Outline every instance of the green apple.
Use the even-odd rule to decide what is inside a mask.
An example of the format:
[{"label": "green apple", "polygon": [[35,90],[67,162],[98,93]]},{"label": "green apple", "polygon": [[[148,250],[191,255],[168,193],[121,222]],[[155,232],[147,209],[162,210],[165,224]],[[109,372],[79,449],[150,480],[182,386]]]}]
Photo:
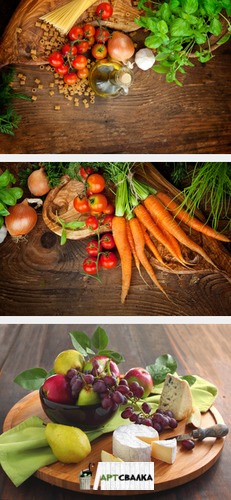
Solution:
[{"label": "green apple", "polygon": [[77,400],[76,405],[81,406],[92,405],[96,404],[100,402],[100,398],[98,394],[94,391],[92,386],[86,385],[81,389]]},{"label": "green apple", "polygon": [[69,349],[69,350],[62,351],[55,359],[54,364],[54,369],[55,373],[65,375],[69,369],[75,369],[79,371],[82,371],[84,364],[84,358],[82,354],[78,351],[73,349]]}]

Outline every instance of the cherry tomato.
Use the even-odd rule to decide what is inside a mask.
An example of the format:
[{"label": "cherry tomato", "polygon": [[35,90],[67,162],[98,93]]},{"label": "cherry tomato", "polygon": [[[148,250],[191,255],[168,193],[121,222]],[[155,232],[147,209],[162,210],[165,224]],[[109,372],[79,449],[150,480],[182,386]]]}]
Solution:
[{"label": "cherry tomato", "polygon": [[98,219],[94,216],[92,215],[87,218],[85,224],[86,222],[86,227],[87,227],[92,230],[97,230],[99,225]]},{"label": "cherry tomato", "polygon": [[107,19],[112,16],[113,12],[113,9],[111,4],[107,2],[102,2],[97,6],[96,11],[97,16],[98,16],[102,19]]},{"label": "cherry tomato", "polygon": [[105,180],[103,176],[97,173],[94,173],[90,175],[89,176],[87,179],[87,186],[90,191],[94,194],[99,193],[101,193],[105,187]]},{"label": "cherry tomato", "polygon": [[107,53],[107,49],[105,45],[101,43],[96,43],[98,44],[93,45],[92,50],[91,49],[92,54],[95,59],[104,59],[106,57]]},{"label": "cherry tomato", "polygon": [[107,199],[103,194],[99,193],[100,194],[95,194],[89,197],[89,200],[88,198],[90,209],[95,213],[102,213],[105,209],[107,205]]},{"label": "cherry tomato", "polygon": [[106,43],[106,42],[110,37],[110,32],[107,30],[101,27],[100,27],[95,30],[95,39],[97,43]]},{"label": "cherry tomato", "polygon": [[66,64],[62,64],[62,65],[56,68],[55,70],[58,74],[63,75],[67,74],[69,69],[69,68]]},{"label": "cherry tomato", "polygon": [[110,250],[115,247],[115,242],[112,234],[110,233],[106,233],[101,237],[100,242],[102,246],[102,248],[107,249],[105,250]]},{"label": "cherry tomato", "polygon": [[84,37],[89,39],[90,38],[95,35],[95,27],[92,25],[87,23],[87,24],[84,25],[83,28]]},{"label": "cherry tomato", "polygon": [[87,244],[86,249],[87,253],[91,256],[97,256],[100,251],[101,253],[102,249],[102,245],[96,240],[92,240]]},{"label": "cherry tomato", "polygon": [[92,47],[95,43],[95,37],[93,36],[91,37],[90,37],[86,40],[88,40],[89,47]]},{"label": "cherry tomato", "polygon": [[[87,167],[80,167],[79,172],[79,174],[84,178],[82,179],[87,179],[88,175],[92,174],[93,172],[94,174],[94,169],[90,167],[86,166]],[[80,56],[83,57],[85,56]]]},{"label": "cherry tomato", "polygon": [[112,228],[112,221],[114,216],[112,215],[106,215],[103,220],[102,223],[102,224],[106,226],[108,230],[111,230]]},{"label": "cherry tomato", "polygon": [[56,52],[51,53],[48,58],[49,64],[52,66],[56,68],[60,66],[64,63],[64,60],[62,55],[61,52],[56,51]]},{"label": "cherry tomato", "polygon": [[88,77],[89,73],[89,69],[86,67],[82,69],[80,69],[77,71],[77,75],[79,79],[86,79]]},{"label": "cherry tomato", "polygon": [[74,208],[79,212],[82,213],[87,213],[89,210],[89,204],[87,199],[85,196],[81,197],[82,196],[76,196],[73,201]]},{"label": "cherry tomato", "polygon": [[79,43],[78,44],[77,50],[79,54],[83,54],[86,53],[89,48],[89,44],[87,40],[84,40]]},{"label": "cherry tomato", "polygon": [[63,55],[67,55],[68,54],[73,55],[77,54],[77,48],[74,44],[72,47],[71,45],[67,43],[65,44],[64,44],[61,50]]},{"label": "cherry tomato", "polygon": [[117,258],[114,252],[109,251],[101,254],[99,258],[99,265],[106,269],[110,269],[114,268],[117,264]]},{"label": "cherry tomato", "polygon": [[97,258],[93,256],[93,257],[88,256],[83,262],[83,269],[85,273],[92,275],[96,275],[100,267],[100,263],[98,261],[98,267],[97,264]]},{"label": "cherry tomato", "polygon": [[71,63],[74,68],[78,70],[80,69],[84,69],[86,67],[87,63],[87,59],[84,55],[80,55],[80,54],[76,56],[75,59],[73,59],[72,63]]},{"label": "cherry tomato", "polygon": [[108,203],[108,204],[104,212],[104,214],[108,214],[106,215],[110,214],[108,215],[114,214],[115,208],[111,203]]},{"label": "cherry tomato", "polygon": [[69,32],[68,35],[70,40],[81,40],[83,37],[84,33],[82,28],[78,26],[73,26]]},{"label": "cherry tomato", "polygon": [[66,74],[65,74],[63,79],[66,84],[71,85],[75,84],[78,80],[77,74],[73,72],[71,72]]}]

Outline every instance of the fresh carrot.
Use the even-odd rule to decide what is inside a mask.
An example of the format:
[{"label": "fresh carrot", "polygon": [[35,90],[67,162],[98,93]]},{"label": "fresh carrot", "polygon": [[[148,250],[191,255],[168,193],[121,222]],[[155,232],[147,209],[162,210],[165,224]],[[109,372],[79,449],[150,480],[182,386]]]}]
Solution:
[{"label": "fresh carrot", "polygon": [[141,274],[140,269],[140,262],[138,258],[134,241],[130,226],[129,221],[130,220],[126,219],[126,225],[128,242],[129,242],[132,254],[133,255],[136,267],[138,269],[139,273],[140,274]]},{"label": "fresh carrot", "polygon": [[126,221],[125,217],[121,216],[114,216],[112,222],[112,232],[119,255],[121,260],[122,276],[122,281],[121,302],[124,303],[130,287],[131,278],[132,274],[132,254],[129,242],[127,236],[127,230]]},{"label": "fresh carrot", "polygon": [[154,221],[150,214],[142,204],[138,204],[134,209],[134,211],[139,220],[156,239],[165,246],[168,250],[181,264],[185,265],[185,262],[182,255],[179,246],[179,251],[176,251],[176,248],[172,246],[169,240],[166,236]]},{"label": "fresh carrot", "polygon": [[137,255],[141,263],[148,274],[152,280],[161,291],[168,297],[166,293],[162,287],[157,279],[153,269],[145,253],[145,241],[143,232],[139,222],[138,218],[135,217],[129,220],[131,230],[133,237],[136,249]]},{"label": "fresh carrot", "polygon": [[145,243],[149,249],[156,259],[164,265],[166,265],[165,264],[159,252],[151,238],[147,232],[147,231],[144,225],[140,222],[140,225],[142,229],[144,237]]},{"label": "fresh carrot", "polygon": [[150,213],[156,222],[158,219],[158,224],[161,226],[171,234],[177,238],[177,240],[193,251],[201,255],[204,259],[215,267],[216,267],[213,262],[202,248],[186,235],[186,234],[176,221],[163,205],[159,199],[152,195],[149,195],[144,201],[144,205]]},{"label": "fresh carrot", "polygon": [[200,232],[205,235],[216,239],[221,241],[228,242],[231,240],[226,236],[221,234],[202,222],[196,218],[189,215],[186,210],[182,209],[168,194],[162,192],[158,192],[156,196],[157,196],[160,201],[164,204],[166,208],[170,211],[180,220],[190,227]]}]

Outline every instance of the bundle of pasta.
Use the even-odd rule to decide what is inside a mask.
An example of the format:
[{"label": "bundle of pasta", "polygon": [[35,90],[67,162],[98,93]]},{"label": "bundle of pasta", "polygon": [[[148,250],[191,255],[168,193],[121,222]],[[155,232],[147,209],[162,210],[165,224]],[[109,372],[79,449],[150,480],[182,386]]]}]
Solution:
[{"label": "bundle of pasta", "polygon": [[65,5],[54,10],[53,11],[42,16],[39,18],[46,22],[53,25],[60,33],[65,34],[69,31],[79,17],[90,7],[97,1],[95,0],[73,0]]}]

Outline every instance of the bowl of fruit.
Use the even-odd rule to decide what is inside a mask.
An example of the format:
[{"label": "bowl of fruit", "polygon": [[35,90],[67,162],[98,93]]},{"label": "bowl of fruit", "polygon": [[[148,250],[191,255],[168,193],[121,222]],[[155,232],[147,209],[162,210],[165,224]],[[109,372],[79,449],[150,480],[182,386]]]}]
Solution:
[{"label": "bowl of fruit", "polygon": [[66,425],[71,425],[85,430],[89,430],[104,426],[115,413],[121,404],[126,403],[124,393],[129,389],[124,389],[125,385],[120,378],[120,374],[118,366],[114,361],[106,356],[95,356],[86,362],[81,353],[74,349],[70,349],[60,353],[55,360],[54,365],[54,373],[48,376],[39,390],[40,399],[44,411],[51,421]]}]

